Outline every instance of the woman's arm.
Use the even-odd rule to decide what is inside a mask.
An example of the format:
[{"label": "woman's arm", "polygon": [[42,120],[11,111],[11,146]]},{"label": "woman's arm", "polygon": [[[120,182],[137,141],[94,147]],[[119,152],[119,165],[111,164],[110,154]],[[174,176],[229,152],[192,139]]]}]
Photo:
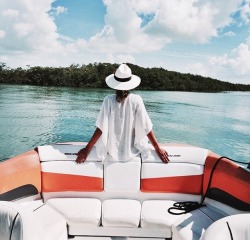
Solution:
[{"label": "woman's arm", "polygon": [[155,149],[157,154],[162,161],[163,163],[167,163],[169,162],[168,155],[168,154],[164,149],[160,148],[160,147],[155,136],[153,131],[152,130],[147,134],[149,135],[147,135],[150,141]]},{"label": "woman's arm", "polygon": [[81,149],[77,154],[77,155],[76,163],[80,163],[78,164],[85,162],[85,161],[91,150],[95,144],[102,134],[102,131],[98,128],[97,127],[93,135],[88,143],[85,148]]}]

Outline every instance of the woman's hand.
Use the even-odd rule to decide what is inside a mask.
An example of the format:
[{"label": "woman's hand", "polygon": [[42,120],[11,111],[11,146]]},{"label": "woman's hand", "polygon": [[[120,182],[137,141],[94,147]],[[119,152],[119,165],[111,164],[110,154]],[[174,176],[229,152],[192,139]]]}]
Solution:
[{"label": "woman's hand", "polygon": [[156,152],[159,157],[163,163],[168,163],[170,161],[168,157],[168,154],[164,149],[160,148],[156,138],[152,129],[148,134],[149,135],[147,135],[150,141],[155,149]]},{"label": "woman's hand", "polygon": [[163,149],[162,148],[158,148],[157,150],[156,148],[156,152],[159,157],[163,163],[168,163],[170,161],[168,157],[168,153]]},{"label": "woman's hand", "polygon": [[85,162],[90,152],[90,150],[86,148],[84,148],[80,150],[77,154],[76,163],[80,164],[81,163]]},{"label": "woman's hand", "polygon": [[90,140],[86,146],[86,147],[80,150],[77,154],[76,163],[80,164],[81,163],[85,162],[91,150],[95,144],[102,134],[102,131],[98,128],[96,128],[96,129]]}]

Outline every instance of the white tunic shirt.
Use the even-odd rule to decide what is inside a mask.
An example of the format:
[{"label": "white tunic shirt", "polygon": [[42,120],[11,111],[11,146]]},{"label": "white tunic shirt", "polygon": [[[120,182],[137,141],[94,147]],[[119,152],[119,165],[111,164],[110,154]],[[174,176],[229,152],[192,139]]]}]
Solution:
[{"label": "white tunic shirt", "polygon": [[141,152],[149,151],[150,147],[148,140],[147,135],[152,129],[152,123],[145,108],[142,98],[138,95],[134,94],[129,94],[127,98],[121,103],[116,101],[116,94],[107,96],[104,100],[98,117],[95,125],[102,131],[102,134],[96,145],[98,155],[102,160],[115,161],[127,161],[131,160]]}]

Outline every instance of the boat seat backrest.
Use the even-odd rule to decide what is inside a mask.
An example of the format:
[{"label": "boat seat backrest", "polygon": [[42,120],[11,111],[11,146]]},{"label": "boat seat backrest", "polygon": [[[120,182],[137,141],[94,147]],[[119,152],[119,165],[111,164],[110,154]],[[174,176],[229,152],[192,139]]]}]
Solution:
[{"label": "boat seat backrest", "polygon": [[141,160],[139,156],[131,161],[123,162],[110,162],[104,163],[104,188],[105,192],[119,192],[123,193],[127,192],[131,192],[135,193],[140,191],[140,186],[141,164]]},{"label": "boat seat backrest", "polygon": [[166,146],[171,163],[163,164],[153,149],[150,154],[144,154],[130,161],[101,162],[96,153],[96,148],[92,150],[85,163],[79,165],[75,163],[76,154],[83,145],[54,145],[42,146],[38,148],[41,162],[42,182],[42,190],[43,194],[54,192],[64,192],[68,191],[75,192],[100,192],[102,191],[116,193],[124,193],[128,192],[133,193],[139,192],[156,193],[175,193],[201,195],[202,191],[202,187],[204,166],[208,150],[195,147],[182,147]]},{"label": "boat seat backrest", "polygon": [[151,192],[174,193],[180,193],[202,195],[202,186],[203,178],[204,166],[208,151],[205,149],[194,147],[181,147],[167,146],[165,148],[169,155],[170,163],[165,164],[160,160],[155,151],[151,151],[151,154],[142,154],[142,162],[141,185],[141,192]]},{"label": "boat seat backrest", "polygon": [[97,157],[95,149],[91,152],[87,161],[79,166],[75,161],[76,153],[83,147],[79,145],[49,145],[47,146],[43,146],[38,148],[40,156],[41,165],[42,187],[42,193],[55,192],[63,192],[67,191],[80,192],[98,192],[103,191],[103,165],[100,159]]}]

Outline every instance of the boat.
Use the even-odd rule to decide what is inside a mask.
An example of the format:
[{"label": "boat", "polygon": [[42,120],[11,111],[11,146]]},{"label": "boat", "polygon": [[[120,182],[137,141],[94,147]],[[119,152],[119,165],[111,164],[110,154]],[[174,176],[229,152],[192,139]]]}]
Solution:
[{"label": "boat", "polygon": [[164,239],[181,240],[243,240],[250,239],[250,174],[249,170],[234,162],[207,149],[189,145],[171,144],[160,144],[169,154],[170,163],[166,164],[161,162],[154,150],[142,154],[131,161],[102,162],[98,157],[95,146],[86,160],[83,164],[75,164],[76,154],[87,143],[79,142],[70,142],[44,145],[9,159],[0,163],[0,240],[69,240],[100,239],[160,240]]}]

